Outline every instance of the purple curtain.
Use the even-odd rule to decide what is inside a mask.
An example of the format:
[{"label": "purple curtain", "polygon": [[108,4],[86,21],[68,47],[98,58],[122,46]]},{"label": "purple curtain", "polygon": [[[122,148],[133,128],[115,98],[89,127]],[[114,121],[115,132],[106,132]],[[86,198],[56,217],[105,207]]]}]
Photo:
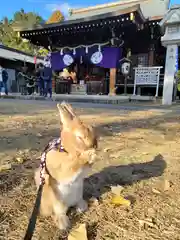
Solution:
[{"label": "purple curtain", "polygon": [[[97,46],[89,48],[88,47],[88,52],[87,54],[85,48],[81,48],[77,49],[76,50],[75,54],[73,54],[73,51],[70,51],[65,54],[61,55],[60,52],[52,53],[51,56],[51,65],[53,70],[58,71],[59,71],[68,66],[66,61],[64,61],[64,57],[65,57],[67,61],[67,57],[68,54],[68,63],[70,63],[72,61],[80,61],[80,58],[82,58],[82,61],[86,63],[91,63],[92,65],[91,59],[92,55],[96,52],[98,52],[98,47]],[[120,59],[121,59],[122,55],[122,49],[117,47],[103,47],[101,50],[102,56],[102,60],[98,63],[94,65],[99,66],[105,68],[116,68]]]}]

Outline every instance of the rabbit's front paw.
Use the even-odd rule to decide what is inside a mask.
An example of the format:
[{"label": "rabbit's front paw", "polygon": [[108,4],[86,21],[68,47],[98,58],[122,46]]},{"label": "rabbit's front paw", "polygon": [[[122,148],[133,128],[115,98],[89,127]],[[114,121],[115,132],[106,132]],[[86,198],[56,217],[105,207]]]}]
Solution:
[{"label": "rabbit's front paw", "polygon": [[59,215],[58,220],[57,224],[59,229],[62,230],[68,230],[70,227],[70,223],[69,219],[67,215],[62,215],[64,216],[60,216]]},{"label": "rabbit's front paw", "polygon": [[88,209],[88,205],[86,201],[82,199],[82,201],[81,199],[77,205],[77,211],[80,213],[84,212]]}]

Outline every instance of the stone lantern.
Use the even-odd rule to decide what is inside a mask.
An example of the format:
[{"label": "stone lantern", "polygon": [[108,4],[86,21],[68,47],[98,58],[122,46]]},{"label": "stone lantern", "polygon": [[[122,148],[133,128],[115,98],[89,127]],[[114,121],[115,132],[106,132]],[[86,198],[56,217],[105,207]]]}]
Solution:
[{"label": "stone lantern", "polygon": [[160,23],[161,29],[163,34],[164,34],[161,38],[162,45],[167,48],[166,53],[165,73],[164,78],[163,94],[162,103],[164,105],[171,105],[172,103],[173,93],[175,78],[175,74],[178,69],[178,46],[180,46],[180,5],[176,5],[172,7],[171,7]]}]

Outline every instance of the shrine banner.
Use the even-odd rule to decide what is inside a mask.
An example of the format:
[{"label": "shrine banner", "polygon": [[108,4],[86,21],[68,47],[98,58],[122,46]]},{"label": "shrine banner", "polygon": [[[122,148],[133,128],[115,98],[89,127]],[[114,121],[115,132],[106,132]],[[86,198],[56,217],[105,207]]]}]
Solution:
[{"label": "shrine banner", "polygon": [[85,48],[80,48],[75,50],[74,52],[72,51],[67,52],[61,55],[61,53],[60,52],[52,53],[51,56],[51,65],[53,70],[58,71],[59,71],[69,66],[75,61],[81,61],[87,63],[93,64],[100,67],[107,68],[116,68],[120,59],[121,59],[122,55],[122,49],[117,47],[103,47],[99,52],[98,45],[94,47],[88,48],[88,52]]}]

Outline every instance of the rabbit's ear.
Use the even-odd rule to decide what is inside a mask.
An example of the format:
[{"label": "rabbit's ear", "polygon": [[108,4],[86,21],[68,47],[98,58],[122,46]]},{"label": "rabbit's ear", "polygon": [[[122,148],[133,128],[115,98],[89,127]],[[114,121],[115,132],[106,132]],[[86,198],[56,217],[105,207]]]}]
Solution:
[{"label": "rabbit's ear", "polygon": [[60,117],[60,119],[62,123],[64,129],[69,129],[71,125],[72,121],[74,117],[67,109],[64,104],[57,104],[57,107],[59,111]]},{"label": "rabbit's ear", "polygon": [[69,112],[69,114],[70,112],[73,117],[77,117],[77,116],[74,111],[71,105],[63,101],[61,104],[61,106],[65,107]]}]

